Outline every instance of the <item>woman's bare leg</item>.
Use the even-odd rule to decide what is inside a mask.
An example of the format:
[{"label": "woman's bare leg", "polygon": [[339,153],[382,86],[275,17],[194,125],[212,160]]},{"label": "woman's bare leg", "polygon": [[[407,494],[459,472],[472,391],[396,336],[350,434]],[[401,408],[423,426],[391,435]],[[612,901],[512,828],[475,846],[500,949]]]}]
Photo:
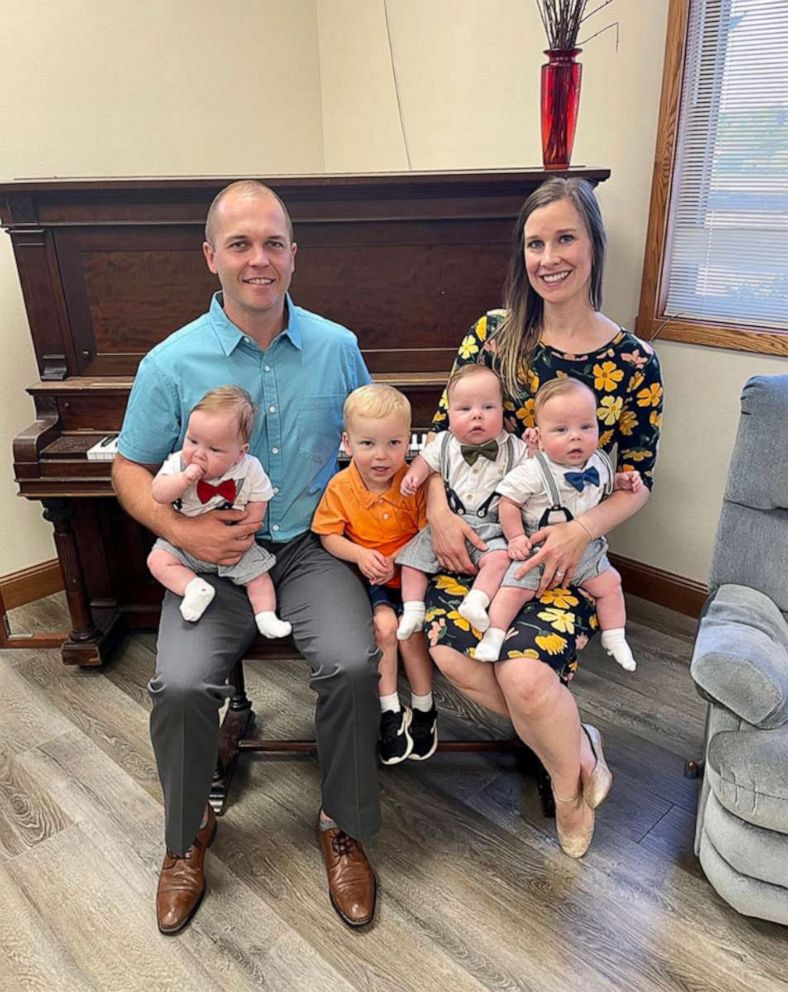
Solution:
[{"label": "woman's bare leg", "polygon": [[496,679],[493,666],[481,663],[447,646],[438,646],[431,648],[430,653],[440,671],[464,696],[488,709],[509,719],[510,715],[506,702]]}]

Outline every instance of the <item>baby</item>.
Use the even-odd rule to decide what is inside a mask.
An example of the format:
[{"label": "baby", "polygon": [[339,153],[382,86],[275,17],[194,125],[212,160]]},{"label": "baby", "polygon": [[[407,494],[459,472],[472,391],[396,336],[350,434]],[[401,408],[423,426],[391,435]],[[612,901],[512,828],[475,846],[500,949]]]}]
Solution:
[{"label": "baby", "polygon": [[[643,485],[639,472],[614,473],[609,457],[598,447],[599,435],[595,394],[579,380],[564,378],[552,380],[541,387],[535,398],[536,433],[539,449],[535,456],[516,467],[498,486],[500,523],[508,542],[508,556],[513,560],[489,609],[490,625],[473,656],[480,661],[497,661],[510,625],[524,604],[533,598],[539,586],[542,569],[537,566],[518,579],[514,577],[533,550],[528,535],[549,524],[575,519],[605,498],[613,489],[639,492]],[[572,575],[561,581],[576,584],[595,598],[603,648],[626,670],[633,671],[637,666],[625,638],[625,606],[619,573],[612,567],[606,555],[607,541],[600,536],[590,542]]]},{"label": "baby", "polygon": [[[450,377],[447,386],[449,429],[428,444],[414,461],[402,481],[402,494],[413,494],[432,473],[440,473],[445,485],[450,507],[468,523],[487,545],[487,551],[481,552],[467,541],[468,552],[479,570],[472,586],[457,611],[476,629],[483,632],[490,626],[486,611],[510,563],[497,512],[499,497],[495,489],[506,475],[527,456],[526,443],[503,429],[503,407],[502,384],[495,372],[483,365],[460,366]],[[397,632],[397,638],[404,639],[423,626],[428,575],[438,573],[441,569],[433,550],[431,529],[428,525],[405,547],[396,560],[402,567],[403,613]]]},{"label": "baby", "polygon": [[[247,453],[255,415],[255,408],[250,396],[240,387],[224,386],[207,392],[193,409],[189,417],[183,448],[167,458],[152,483],[152,496],[158,503],[172,503],[175,509],[190,517],[218,509],[246,509],[250,523],[262,524],[273,488],[259,461]],[[284,637],[291,632],[291,625],[276,615],[276,595],[269,572],[277,559],[255,542],[235,565],[218,565],[199,560],[162,539],[157,539],[147,561],[150,572],[164,587],[183,598],[179,608],[184,620],[196,622],[214,599],[215,589],[196,573],[217,574],[245,587],[261,634],[268,638]]]},{"label": "baby", "polygon": [[382,764],[391,765],[406,760],[426,760],[437,750],[437,715],[432,696],[432,664],[420,626],[399,647],[412,693],[411,708],[401,706],[397,689],[398,659],[397,618],[402,608],[399,570],[394,564],[394,556],[426,523],[426,503],[423,491],[406,496],[400,492],[411,426],[411,408],[407,397],[389,385],[373,384],[355,389],[345,401],[343,446],[351,456],[351,464],[330,480],[311,523],[327,552],[355,565],[363,576],[373,611],[375,638],[382,655],[379,662],[381,719],[379,754]]}]

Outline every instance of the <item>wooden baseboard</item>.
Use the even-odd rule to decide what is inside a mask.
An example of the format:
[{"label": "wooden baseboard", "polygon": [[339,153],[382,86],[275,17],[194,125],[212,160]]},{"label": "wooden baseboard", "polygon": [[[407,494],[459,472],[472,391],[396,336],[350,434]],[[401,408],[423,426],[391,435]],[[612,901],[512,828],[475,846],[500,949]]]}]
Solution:
[{"label": "wooden baseboard", "polygon": [[62,590],[63,586],[62,576],[58,561],[54,559],[0,578],[0,594],[7,610],[22,606]]},{"label": "wooden baseboard", "polygon": [[611,553],[610,560],[621,574],[625,592],[653,602],[694,618],[699,616],[708,594],[708,590],[706,586],[693,580]]}]

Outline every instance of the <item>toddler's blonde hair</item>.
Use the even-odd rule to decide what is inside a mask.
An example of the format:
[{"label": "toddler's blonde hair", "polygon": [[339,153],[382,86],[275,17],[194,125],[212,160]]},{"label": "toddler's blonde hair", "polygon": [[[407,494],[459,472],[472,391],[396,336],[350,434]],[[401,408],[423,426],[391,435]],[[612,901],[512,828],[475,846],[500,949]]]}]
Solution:
[{"label": "toddler's blonde hair", "polygon": [[384,384],[377,384],[373,383],[355,389],[345,400],[343,411],[344,424],[347,430],[354,417],[360,416],[375,419],[382,419],[393,414],[398,415],[409,431],[412,417],[411,405],[407,397],[394,387]]}]

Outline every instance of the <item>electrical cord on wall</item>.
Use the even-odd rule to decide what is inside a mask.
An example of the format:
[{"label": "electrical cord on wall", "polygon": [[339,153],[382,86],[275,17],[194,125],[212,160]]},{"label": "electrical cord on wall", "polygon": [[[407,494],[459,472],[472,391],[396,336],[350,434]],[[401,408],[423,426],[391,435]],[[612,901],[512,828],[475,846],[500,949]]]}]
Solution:
[{"label": "electrical cord on wall", "polygon": [[397,74],[395,64],[388,12],[388,0],[383,0],[383,7],[391,69],[395,92],[400,126],[408,170],[412,172],[412,166],[410,152],[403,117]]}]

